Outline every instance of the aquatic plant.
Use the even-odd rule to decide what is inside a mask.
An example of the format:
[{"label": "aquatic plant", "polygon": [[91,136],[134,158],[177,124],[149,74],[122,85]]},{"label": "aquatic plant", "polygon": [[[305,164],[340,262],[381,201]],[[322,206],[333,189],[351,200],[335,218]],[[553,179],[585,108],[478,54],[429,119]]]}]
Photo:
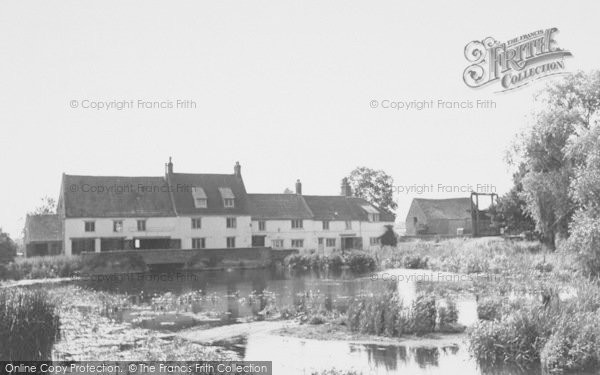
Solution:
[{"label": "aquatic plant", "polygon": [[52,347],[60,334],[60,320],[54,304],[50,301],[46,292],[41,290],[29,290],[18,288],[5,288],[0,290],[0,359],[5,360],[51,360]]}]

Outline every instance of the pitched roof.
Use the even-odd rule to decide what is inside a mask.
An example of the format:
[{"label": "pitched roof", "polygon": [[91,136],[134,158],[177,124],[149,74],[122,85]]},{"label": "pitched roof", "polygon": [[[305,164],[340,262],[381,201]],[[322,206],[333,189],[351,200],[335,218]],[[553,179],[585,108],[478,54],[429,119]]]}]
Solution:
[{"label": "pitched roof", "polygon": [[394,221],[394,215],[385,211],[376,208],[365,200],[361,198],[340,196],[314,196],[309,195],[303,196],[308,206],[313,213],[315,220],[353,220],[368,221],[368,213],[364,206],[371,207],[379,212],[381,221]]},{"label": "pitched roof", "polygon": [[253,219],[310,219],[313,215],[308,206],[304,200],[302,195],[292,194],[248,194],[248,210]]},{"label": "pitched roof", "polygon": [[66,217],[139,217],[162,216],[174,216],[174,212],[170,198],[168,185],[165,179],[161,177],[128,177],[106,176],[85,176],[63,175],[63,181],[62,192]]},{"label": "pitched roof", "polygon": [[57,214],[44,214],[42,215],[27,215],[25,226],[25,240],[27,243],[41,241],[61,241],[61,228],[60,223],[61,223]]},{"label": "pitched roof", "polygon": [[465,198],[435,199],[428,199],[416,198],[412,201],[419,205],[425,215],[430,219],[471,219],[471,198]]},{"label": "pitched roof", "polygon": [[[244,184],[242,179],[232,174],[196,174],[174,173],[169,175],[170,184],[176,212],[183,215],[200,214],[233,214],[237,215],[242,214],[247,214],[247,195]],[[206,208],[196,208],[192,193],[193,187],[201,187],[206,195],[207,203]],[[235,206],[232,208],[225,208],[223,198],[229,198],[232,194]]]}]

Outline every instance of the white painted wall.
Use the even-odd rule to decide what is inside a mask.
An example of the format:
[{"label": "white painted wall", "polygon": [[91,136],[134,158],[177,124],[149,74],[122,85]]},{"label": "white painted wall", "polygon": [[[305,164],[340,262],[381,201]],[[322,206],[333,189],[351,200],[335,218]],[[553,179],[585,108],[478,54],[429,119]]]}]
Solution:
[{"label": "white painted wall", "polygon": [[[202,216],[202,229],[192,229],[191,220],[193,216],[187,217],[182,216],[178,217],[123,218],[66,218],[64,222],[65,243],[65,255],[71,255],[71,238],[96,238],[96,251],[100,252],[100,238],[109,238],[122,237],[126,239],[149,237],[168,237],[181,240],[181,248],[186,249],[192,248],[192,238],[206,238],[206,248],[226,248],[227,242],[226,238],[231,236],[236,237],[236,247],[251,247],[251,224],[250,216],[235,216],[237,220],[236,228],[226,228],[226,218],[231,216]],[[113,232],[113,224],[114,220],[120,220],[124,223],[122,232]],[[85,232],[85,221],[95,221],[95,232]],[[137,219],[146,219],[146,231],[137,231]]]},{"label": "white painted wall", "polygon": [[284,240],[284,248],[292,248],[291,241],[295,239],[304,239],[304,246],[299,250],[319,250],[318,238],[331,238],[336,239],[335,247],[328,247],[325,239],[323,242],[323,250],[327,253],[332,251],[341,249],[341,239],[342,235],[362,237],[363,241],[363,248],[368,249],[370,246],[370,237],[380,237],[386,230],[385,225],[393,225],[393,222],[376,222],[352,221],[351,229],[346,229],[346,221],[329,221],[329,230],[323,230],[322,221],[316,220],[304,219],[302,229],[292,229],[291,220],[265,220],[266,226],[264,231],[259,231],[259,220],[252,220],[252,235],[266,235],[265,246],[272,246],[273,240]]}]

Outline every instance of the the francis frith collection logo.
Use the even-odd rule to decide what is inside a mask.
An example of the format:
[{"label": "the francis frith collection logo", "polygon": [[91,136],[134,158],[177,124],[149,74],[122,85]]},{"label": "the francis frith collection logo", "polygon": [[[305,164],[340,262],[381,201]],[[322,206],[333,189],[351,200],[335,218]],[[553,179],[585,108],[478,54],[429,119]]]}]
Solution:
[{"label": "the francis frith collection logo", "polygon": [[559,48],[555,39],[558,29],[553,28],[539,30],[512,39],[502,43],[491,37],[486,38],[480,41],[473,41],[466,45],[464,52],[465,57],[471,64],[465,70],[463,74],[463,80],[469,87],[476,88],[498,82],[502,88],[498,91],[506,91],[521,87],[541,78],[553,75],[566,73],[565,68],[564,58],[572,55],[570,51]]}]

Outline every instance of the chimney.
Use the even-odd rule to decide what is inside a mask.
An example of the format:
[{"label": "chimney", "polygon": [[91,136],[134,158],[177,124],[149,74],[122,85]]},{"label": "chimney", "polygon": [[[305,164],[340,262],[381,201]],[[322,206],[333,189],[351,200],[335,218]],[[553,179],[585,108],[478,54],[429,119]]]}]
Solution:
[{"label": "chimney", "polygon": [[241,164],[240,166],[239,162],[238,160],[234,166],[234,175],[241,178]]},{"label": "chimney", "polygon": [[300,180],[298,178],[295,185],[296,194],[298,195],[302,195],[302,184]]},{"label": "chimney", "polygon": [[347,178],[343,178],[342,180],[341,187],[341,194],[342,196],[351,197],[352,195],[352,190],[349,183]]},{"label": "chimney", "polygon": [[166,164],[165,165],[166,169],[166,173],[170,175],[171,174],[173,174],[173,166],[172,159],[173,158],[169,157],[169,162]]}]

